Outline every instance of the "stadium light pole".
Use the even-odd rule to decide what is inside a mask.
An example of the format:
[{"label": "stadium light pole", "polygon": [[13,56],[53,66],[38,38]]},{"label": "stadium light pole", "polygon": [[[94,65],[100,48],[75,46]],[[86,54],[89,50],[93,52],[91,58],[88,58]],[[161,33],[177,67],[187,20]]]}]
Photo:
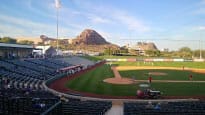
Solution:
[{"label": "stadium light pole", "polygon": [[202,46],[201,40],[200,38],[199,42],[200,48],[200,59],[202,59],[202,47],[201,44]]},{"label": "stadium light pole", "polygon": [[60,0],[55,0],[56,14],[56,28],[57,34],[56,32],[57,40],[57,56],[58,54],[59,48],[59,44],[58,31],[58,27],[59,23],[58,25],[59,18],[58,20],[59,14],[59,10],[61,6]]},{"label": "stadium light pole", "polygon": [[199,34],[200,35],[199,38],[199,42],[200,54],[200,59],[202,59],[202,45],[201,34],[201,30]]}]

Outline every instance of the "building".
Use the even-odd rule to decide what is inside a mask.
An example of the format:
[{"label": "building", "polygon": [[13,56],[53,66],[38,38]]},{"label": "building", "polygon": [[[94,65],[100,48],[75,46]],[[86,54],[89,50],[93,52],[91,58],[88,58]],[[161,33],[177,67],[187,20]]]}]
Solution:
[{"label": "building", "polygon": [[14,44],[0,43],[0,57],[3,58],[19,58],[32,56],[32,52],[34,48],[33,46],[29,45],[24,45]]},{"label": "building", "polygon": [[148,42],[137,42],[137,44],[135,45],[129,45],[129,44],[125,46],[129,49],[127,50],[135,50],[137,55],[146,55],[146,51],[150,50],[154,51],[158,50],[155,44],[151,42],[146,43]]},{"label": "building", "polygon": [[45,55],[43,56],[50,57],[58,55],[57,54],[57,50],[51,46],[47,45],[45,46],[36,46],[34,51],[33,49],[34,58],[35,57],[40,56]]}]

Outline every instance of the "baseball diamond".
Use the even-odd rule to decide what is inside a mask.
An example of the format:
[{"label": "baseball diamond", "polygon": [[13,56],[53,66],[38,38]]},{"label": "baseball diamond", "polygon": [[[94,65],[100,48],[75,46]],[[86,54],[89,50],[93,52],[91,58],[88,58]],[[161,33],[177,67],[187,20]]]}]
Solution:
[{"label": "baseball diamond", "polygon": [[[85,70],[83,74],[73,76],[72,79],[67,79],[65,82],[65,79],[60,82],[57,81],[53,84],[62,84],[61,87],[51,85],[54,89],[59,90],[65,92],[71,91],[75,93],[79,94],[83,96],[87,96],[105,98],[136,98],[136,90],[140,89],[139,84],[148,82],[148,77],[151,76],[153,80],[152,79],[151,87],[155,89],[159,90],[164,93],[162,94],[163,98],[182,98],[193,97],[191,98],[199,97],[203,98],[205,94],[205,89],[203,88],[205,85],[205,69],[202,69],[203,63],[195,62],[169,62],[170,67],[167,67],[167,62],[159,62],[161,63],[155,62],[153,66],[151,65],[143,64],[143,62],[134,62],[125,64],[125,62],[113,62],[112,65],[106,63],[93,68],[89,71]],[[192,74],[193,78],[191,81],[189,78]],[[193,65],[197,65],[194,69]],[[182,66],[186,66],[183,70]]]}]

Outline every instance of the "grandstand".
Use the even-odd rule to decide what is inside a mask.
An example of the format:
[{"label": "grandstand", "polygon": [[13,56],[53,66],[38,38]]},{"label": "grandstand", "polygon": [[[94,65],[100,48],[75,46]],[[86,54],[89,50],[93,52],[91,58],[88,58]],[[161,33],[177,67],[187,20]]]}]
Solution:
[{"label": "grandstand", "polygon": [[[104,101],[106,102],[98,101],[80,101],[80,99],[68,98],[69,97],[64,98],[61,94],[54,94],[48,91],[45,86],[45,82],[51,79],[56,79],[62,77],[71,75],[76,73],[96,63],[91,61],[87,61],[84,59],[77,57],[70,57],[68,58],[52,58],[36,59],[32,58],[10,59],[1,59],[0,62],[0,114],[6,114],[4,115],[14,114],[43,114],[41,115],[50,114],[72,114],[76,115],[83,114],[88,114],[86,115],[95,114],[102,115],[109,109],[110,109],[112,105],[110,101]],[[83,65],[80,64],[83,63]]]},{"label": "grandstand", "polygon": [[[0,60],[0,83],[1,87],[0,92],[1,99],[0,100],[0,113],[3,114],[60,114],[64,114],[62,113],[69,114],[69,113],[76,114],[81,114],[83,113],[88,115],[91,114],[104,114],[111,106],[111,102],[86,101],[81,101],[77,99],[66,98],[70,102],[65,101],[65,100],[61,102],[62,97],[57,94],[55,95],[49,92],[45,89],[44,82],[52,78],[66,76],[64,75],[69,75],[74,74],[79,71],[83,69],[83,66],[79,65],[73,65],[65,61],[65,59],[58,58],[52,59],[53,58],[39,59],[34,59],[28,58],[30,59],[6,59]],[[89,64],[93,64],[88,62],[85,66],[89,66]],[[68,67],[70,69],[64,69]],[[65,71],[59,71],[63,69]],[[92,107],[96,106],[97,108]]]},{"label": "grandstand", "polygon": [[[54,94],[48,90],[45,84],[49,79],[57,79],[61,77],[68,76],[74,74],[88,66],[95,64],[95,63],[91,61],[87,61],[84,59],[76,57],[62,58],[46,58],[40,59],[42,58],[37,59],[33,58],[24,58],[29,56],[32,52],[33,48],[34,47],[25,45],[19,45],[0,43],[0,52],[1,56],[0,65],[0,114],[8,115],[19,114],[23,115],[30,114],[34,114],[38,115],[40,114],[44,115],[49,114],[83,114],[81,113],[88,114],[104,114],[111,106],[111,102],[86,101],[81,101],[78,99],[68,98],[64,98],[59,94]],[[93,107],[95,105],[97,109]]]}]

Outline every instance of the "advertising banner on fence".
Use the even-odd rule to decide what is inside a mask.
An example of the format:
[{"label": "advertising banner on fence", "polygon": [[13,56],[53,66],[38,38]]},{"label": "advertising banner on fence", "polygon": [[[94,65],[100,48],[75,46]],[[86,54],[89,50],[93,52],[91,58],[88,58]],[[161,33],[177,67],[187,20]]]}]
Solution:
[{"label": "advertising banner on fence", "polygon": [[159,59],[161,58],[157,59],[153,59],[154,62],[163,62],[165,60],[163,59]]},{"label": "advertising banner on fence", "polygon": [[133,62],[137,61],[136,58],[128,58],[127,61],[129,62]]},{"label": "advertising banner on fence", "polygon": [[203,59],[195,59],[192,61],[197,62],[204,62],[205,60]]},{"label": "advertising banner on fence", "polygon": [[174,62],[183,62],[185,60],[183,59],[173,59]]}]

